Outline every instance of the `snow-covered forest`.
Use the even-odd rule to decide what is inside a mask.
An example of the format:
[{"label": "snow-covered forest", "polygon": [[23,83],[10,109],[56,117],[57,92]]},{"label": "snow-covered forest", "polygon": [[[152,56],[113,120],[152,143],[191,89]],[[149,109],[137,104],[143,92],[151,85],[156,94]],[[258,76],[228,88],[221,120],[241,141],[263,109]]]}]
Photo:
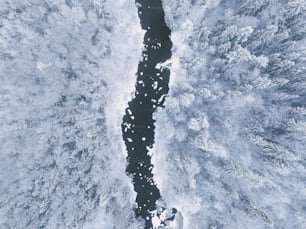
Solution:
[{"label": "snow-covered forest", "polygon": [[306,86],[305,81],[306,71],[306,2],[302,0],[279,1],[271,0],[224,1],[184,0],[165,0],[164,5],[168,22],[172,30],[173,49],[170,84],[170,94],[165,103],[165,109],[157,112],[156,144],[153,153],[154,174],[166,203],[180,211],[180,224],[187,228],[305,228],[306,170],[305,156],[306,148]]},{"label": "snow-covered forest", "polygon": [[[184,229],[222,229],[251,228],[306,229],[306,14],[306,0],[163,0],[163,5],[173,44],[171,61],[161,66],[170,68],[169,94],[165,100],[164,108],[160,108],[154,113],[155,125],[155,143],[151,150],[154,178],[165,206],[177,209],[175,220],[167,226],[155,228]],[[136,218],[134,211],[136,194],[130,178],[126,173],[126,148],[122,139],[121,126],[125,109],[135,92],[137,66],[141,58],[144,32],[140,27],[135,0],[1,0],[0,5],[0,229],[144,229],[144,219]]]},{"label": "snow-covered forest", "polygon": [[0,161],[0,229],[28,229],[44,228],[48,229],[97,228],[136,228],[133,210],[135,196],[129,179],[125,173],[125,147],[121,137],[121,122],[125,107],[133,89],[138,62],[140,58],[143,36],[134,2],[126,0],[117,1],[47,0],[9,0],[0,2]]}]

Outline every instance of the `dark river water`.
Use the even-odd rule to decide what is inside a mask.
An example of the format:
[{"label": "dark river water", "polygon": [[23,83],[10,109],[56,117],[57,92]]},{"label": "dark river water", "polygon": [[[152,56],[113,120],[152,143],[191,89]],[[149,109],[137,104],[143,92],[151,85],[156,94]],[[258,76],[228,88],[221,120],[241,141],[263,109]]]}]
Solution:
[{"label": "dark river water", "polygon": [[[151,157],[148,153],[148,149],[153,147],[154,141],[154,131],[155,127],[154,123],[153,114],[158,107],[162,107],[169,88],[168,86],[170,74],[170,69],[157,67],[159,63],[164,62],[171,57],[171,51],[172,43],[170,39],[171,32],[165,22],[163,9],[161,0],[136,0],[137,7],[142,29],[145,30],[143,55],[143,60],[139,62],[137,74],[136,90],[134,98],[128,103],[128,107],[123,118],[122,131],[128,154],[127,158],[128,164],[126,171],[132,178],[135,192],[137,193],[135,210],[137,217],[141,217],[145,220],[146,224],[145,228],[152,228],[152,216],[151,212],[157,209],[156,201],[161,199],[160,192],[154,181],[152,171]],[[172,209],[174,214],[176,209]]]}]

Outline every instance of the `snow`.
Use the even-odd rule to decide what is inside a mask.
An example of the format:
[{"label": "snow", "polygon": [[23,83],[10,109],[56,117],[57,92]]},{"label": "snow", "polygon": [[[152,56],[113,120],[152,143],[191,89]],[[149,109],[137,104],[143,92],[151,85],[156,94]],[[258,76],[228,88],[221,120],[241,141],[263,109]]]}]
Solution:
[{"label": "snow", "polygon": [[[306,32],[306,4],[304,0],[277,1],[273,0],[165,0],[163,4],[166,15],[166,20],[172,31],[173,52],[171,60],[159,64],[155,67],[171,69],[169,96],[165,100],[165,108],[154,113],[156,137],[153,148],[147,147],[152,158],[154,180],[161,193],[162,199],[159,204],[167,209],[176,208],[175,220],[166,227],[176,229],[229,228],[306,228],[306,166],[305,162],[306,142],[305,69]],[[132,229],[143,228],[143,221],[134,217],[135,196],[131,180],[126,174],[126,151],[121,134],[122,117],[129,101],[135,96],[134,90],[138,63],[142,58],[141,54],[144,32],[141,28],[134,1],[124,0],[74,0],[16,0],[0,2],[0,199],[0,229],[45,228],[51,229],[81,228],[90,229],[123,228]],[[171,214],[165,210],[159,218],[154,211],[153,222],[156,227]],[[155,83],[151,86],[157,90],[159,85]],[[159,43],[154,48],[161,48]]]},{"label": "snow", "polygon": [[305,86],[303,82],[305,77],[305,31],[300,30],[305,27],[305,1],[281,1],[265,0],[231,1],[172,0],[164,2],[167,21],[172,30],[173,51],[171,63],[170,92],[164,107],[155,114],[156,124],[156,145],[151,149],[154,177],[162,197],[168,208],[174,207],[178,210],[176,222],[169,227],[189,229],[204,228],[306,228],[305,216],[305,152],[306,148],[305,121]]},{"label": "snow", "polygon": [[122,0],[118,1],[101,0],[87,1],[66,1],[62,0],[50,1],[32,0],[0,1],[0,56],[1,60],[0,69],[0,144],[0,228],[64,228],[110,228],[115,225],[119,228],[142,228],[142,223],[135,219],[133,209],[135,194],[129,177],[125,174],[126,160],[125,146],[121,136],[121,123],[125,108],[132,95],[138,63],[141,58],[141,53],[143,33],[140,26],[136,8],[133,1]]}]

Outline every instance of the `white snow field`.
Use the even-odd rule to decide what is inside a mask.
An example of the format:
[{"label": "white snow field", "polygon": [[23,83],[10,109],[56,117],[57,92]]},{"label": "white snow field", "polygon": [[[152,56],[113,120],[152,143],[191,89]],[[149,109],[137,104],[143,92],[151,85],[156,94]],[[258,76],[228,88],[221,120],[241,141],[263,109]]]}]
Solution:
[{"label": "white snow field", "polygon": [[250,228],[255,229],[272,228],[283,229],[306,228],[306,107],[306,0],[234,0],[163,0],[168,22],[172,30],[173,47],[170,84],[170,93],[165,103],[165,109],[160,109],[156,114],[156,139],[153,151],[154,177],[164,200],[169,207],[174,207],[179,211],[175,223],[168,228],[200,229],[211,228],[240,229]]},{"label": "white snow field", "polygon": [[124,111],[134,89],[136,70],[140,59],[143,35],[140,25],[135,2],[128,0],[98,0],[94,1],[70,0],[9,0],[0,2],[0,225],[0,229],[70,229],[75,228],[104,229],[142,228],[141,223],[135,220],[133,209],[135,197],[130,178],[125,174],[126,164],[126,155],[124,143],[121,136],[121,124]]}]

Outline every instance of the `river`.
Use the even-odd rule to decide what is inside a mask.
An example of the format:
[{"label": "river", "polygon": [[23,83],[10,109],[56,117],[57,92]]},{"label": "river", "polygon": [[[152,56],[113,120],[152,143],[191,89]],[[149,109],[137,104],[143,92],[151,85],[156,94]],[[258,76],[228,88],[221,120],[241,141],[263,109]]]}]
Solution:
[{"label": "river", "polygon": [[[155,121],[153,118],[153,114],[158,107],[163,107],[165,98],[169,90],[168,83],[169,83],[170,71],[168,67],[162,67],[160,63],[166,62],[171,56],[172,43],[170,37],[171,31],[165,23],[165,17],[162,5],[161,0],[136,0],[136,4],[142,28],[145,32],[143,44],[144,46],[142,54],[143,58],[138,65],[136,88],[134,97],[129,103],[123,118],[122,131],[128,154],[127,158],[128,164],[126,171],[132,178],[134,189],[137,194],[135,211],[137,217],[141,217],[146,221],[145,228],[152,228],[152,212],[157,208],[156,203],[161,197],[160,192],[153,179],[151,157],[148,153],[149,148],[153,148],[154,138]],[[176,209],[172,209],[174,214]]]}]

